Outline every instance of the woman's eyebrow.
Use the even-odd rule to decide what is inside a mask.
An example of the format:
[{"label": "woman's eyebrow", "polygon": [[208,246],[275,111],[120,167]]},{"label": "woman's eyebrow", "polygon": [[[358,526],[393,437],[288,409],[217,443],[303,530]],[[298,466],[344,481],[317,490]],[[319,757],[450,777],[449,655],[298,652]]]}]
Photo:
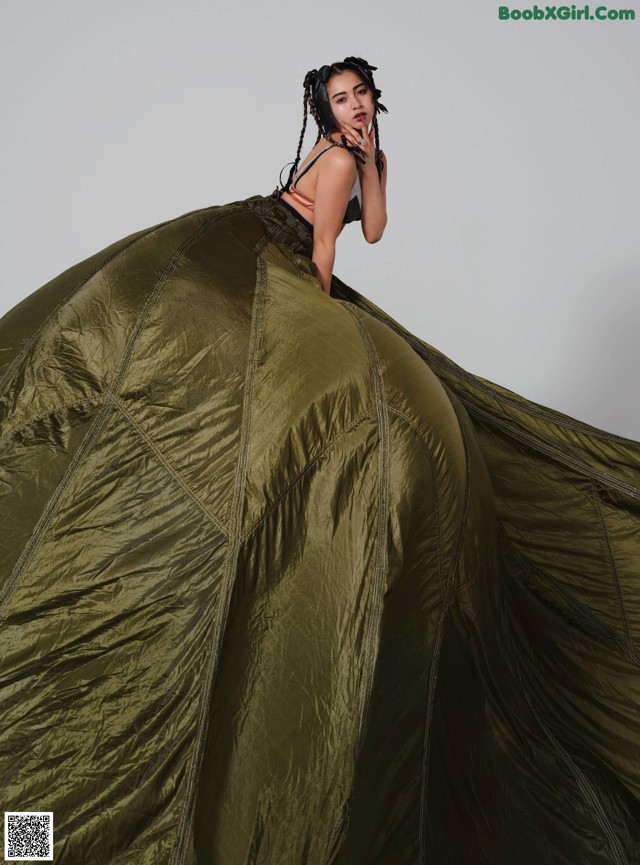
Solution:
[{"label": "woman's eyebrow", "polygon": [[[338,97],[336,96],[346,95],[346,91],[341,91],[331,96],[331,99]],[[366,86],[363,81],[356,85],[351,89],[355,90],[362,86]]]}]

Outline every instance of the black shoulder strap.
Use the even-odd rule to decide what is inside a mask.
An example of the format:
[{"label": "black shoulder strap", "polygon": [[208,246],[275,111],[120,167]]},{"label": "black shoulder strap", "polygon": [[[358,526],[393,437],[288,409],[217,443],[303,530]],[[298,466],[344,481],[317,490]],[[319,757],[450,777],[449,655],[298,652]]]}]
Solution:
[{"label": "black shoulder strap", "polygon": [[293,180],[293,185],[295,185],[299,180],[312,166],[322,154],[326,152],[333,147],[338,146],[335,142],[331,142],[329,146],[318,153],[304,168]]}]

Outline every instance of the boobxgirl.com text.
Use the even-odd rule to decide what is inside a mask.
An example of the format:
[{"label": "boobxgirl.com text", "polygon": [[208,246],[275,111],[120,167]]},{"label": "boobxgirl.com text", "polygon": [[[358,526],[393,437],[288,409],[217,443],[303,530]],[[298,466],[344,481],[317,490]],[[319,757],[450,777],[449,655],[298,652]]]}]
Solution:
[{"label": "boobxgirl.com text", "polygon": [[597,6],[591,14],[589,4],[577,9],[576,5],[569,6],[548,6],[541,8],[536,4],[533,8],[521,9],[515,8],[511,9],[507,6],[498,6],[498,16],[500,20],[591,20],[635,20],[635,9],[609,9],[605,6]]}]

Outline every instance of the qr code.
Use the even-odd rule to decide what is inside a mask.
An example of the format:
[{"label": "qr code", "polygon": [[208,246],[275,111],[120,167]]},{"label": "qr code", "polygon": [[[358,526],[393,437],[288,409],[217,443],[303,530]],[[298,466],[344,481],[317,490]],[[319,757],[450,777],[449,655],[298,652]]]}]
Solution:
[{"label": "qr code", "polygon": [[53,812],[5,812],[5,843],[4,856],[7,861],[23,860],[30,861],[53,861]]}]

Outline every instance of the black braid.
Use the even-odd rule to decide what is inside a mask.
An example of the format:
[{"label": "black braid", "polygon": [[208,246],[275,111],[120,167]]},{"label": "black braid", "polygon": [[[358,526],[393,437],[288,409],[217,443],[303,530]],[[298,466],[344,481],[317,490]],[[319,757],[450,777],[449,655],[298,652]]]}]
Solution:
[{"label": "black braid", "polygon": [[380,150],[379,135],[379,131],[377,117],[374,115],[372,122],[375,135],[375,162],[379,178],[381,177],[383,169],[382,151]]},{"label": "black braid", "polygon": [[283,191],[288,192],[300,160],[301,151],[307,123],[309,98],[310,98],[310,91],[308,82],[305,78],[303,102],[304,108],[303,123],[295,160],[292,165],[286,184],[283,189]]},{"label": "black braid", "polygon": [[[376,111],[371,122],[374,129],[375,151],[375,162],[379,178],[381,177],[383,169],[383,163],[381,154],[379,130]],[[367,70],[370,78],[373,91],[374,98],[380,95],[376,87],[372,69],[376,67],[371,67],[368,63],[360,58],[357,58]]]},{"label": "black braid", "polygon": [[316,107],[313,99],[309,99],[309,104],[311,113],[318,127],[318,131],[315,143],[316,145],[322,136],[323,132],[323,127]]}]

